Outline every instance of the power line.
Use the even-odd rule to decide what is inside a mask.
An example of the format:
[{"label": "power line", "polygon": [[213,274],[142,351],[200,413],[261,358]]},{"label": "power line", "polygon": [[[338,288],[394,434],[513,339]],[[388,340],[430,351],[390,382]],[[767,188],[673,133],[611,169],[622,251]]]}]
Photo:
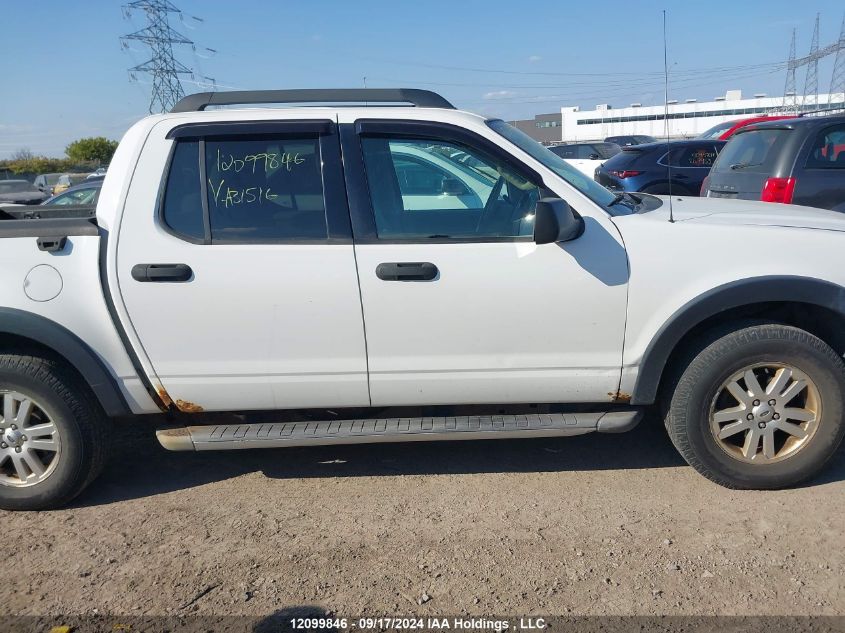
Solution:
[{"label": "power line", "polygon": [[[561,72],[539,71],[522,71],[486,68],[456,66],[403,60],[367,58],[361,57],[365,61],[393,64],[397,65],[421,67],[442,70],[451,70],[465,72],[534,76],[589,77],[617,77],[630,79],[639,76],[662,76],[663,71],[633,72]],[[699,74],[703,72],[728,72],[756,68],[785,68],[785,62],[779,61],[750,65],[711,67],[689,69],[681,72],[688,74]]]}]

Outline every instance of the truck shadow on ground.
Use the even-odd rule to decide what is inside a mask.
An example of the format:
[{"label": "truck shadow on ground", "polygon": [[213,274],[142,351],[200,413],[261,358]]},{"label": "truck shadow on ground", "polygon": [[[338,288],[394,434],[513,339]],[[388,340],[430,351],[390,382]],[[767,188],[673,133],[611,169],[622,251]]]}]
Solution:
[{"label": "truck shadow on ground", "polygon": [[[648,416],[633,430],[622,434],[590,434],[576,437],[438,442],[391,443],[200,452],[169,452],[159,445],[154,434],[155,422],[121,423],[110,462],[98,480],[73,503],[74,507],[94,506],[181,490],[229,479],[253,472],[261,472],[268,478],[287,479],[413,475],[551,472],[649,469],[687,466],[671,444],[660,421]],[[823,473],[806,484],[810,486],[845,480],[845,450],[840,449]]]}]

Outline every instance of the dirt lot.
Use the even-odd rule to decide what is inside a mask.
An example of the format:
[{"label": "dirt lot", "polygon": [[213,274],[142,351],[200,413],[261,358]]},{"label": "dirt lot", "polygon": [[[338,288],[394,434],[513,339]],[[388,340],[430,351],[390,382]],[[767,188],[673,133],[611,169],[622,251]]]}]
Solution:
[{"label": "dirt lot", "polygon": [[0,586],[0,613],[46,615],[103,613],[128,615],[221,614],[267,615],[280,609],[310,606],[345,616],[416,614],[845,614],[845,451],[840,450],[831,469],[805,487],[781,492],[734,492],[712,485],[681,462],[656,422],[648,420],[626,435],[531,440],[308,448],[194,454],[164,452],[148,432],[126,432],[106,473],[69,509],[46,513],[2,513],[5,579]]}]

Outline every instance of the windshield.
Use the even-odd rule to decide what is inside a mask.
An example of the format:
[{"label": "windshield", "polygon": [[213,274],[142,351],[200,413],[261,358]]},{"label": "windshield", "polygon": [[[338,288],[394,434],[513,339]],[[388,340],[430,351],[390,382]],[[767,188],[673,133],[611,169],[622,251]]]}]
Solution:
[{"label": "windshield", "polygon": [[705,139],[717,139],[725,132],[735,125],[737,121],[728,121],[716,125],[699,135],[698,138]]},{"label": "windshield", "polygon": [[486,122],[490,128],[515,145],[555,173],[583,194],[605,209],[615,201],[616,196],[607,189],[603,187],[555,154],[521,131],[500,120],[490,120]]},{"label": "windshield", "polygon": [[32,184],[25,181],[5,181],[7,182],[0,181],[0,193],[15,193],[37,191]]}]

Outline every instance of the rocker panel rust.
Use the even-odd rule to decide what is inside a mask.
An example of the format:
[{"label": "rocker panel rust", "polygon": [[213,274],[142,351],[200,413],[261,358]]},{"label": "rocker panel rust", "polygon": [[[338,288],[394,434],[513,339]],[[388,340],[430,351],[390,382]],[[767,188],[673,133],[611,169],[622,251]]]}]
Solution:
[{"label": "rocker panel rust", "polygon": [[185,400],[179,399],[173,400],[168,393],[163,387],[159,386],[156,389],[157,394],[166,408],[171,409],[175,407],[178,411],[185,413],[199,413],[204,411],[203,407],[197,404]]},{"label": "rocker panel rust", "polygon": [[631,399],[631,395],[627,393],[618,390],[615,392],[608,392],[608,396],[610,396],[612,402],[625,404],[630,403]]}]

